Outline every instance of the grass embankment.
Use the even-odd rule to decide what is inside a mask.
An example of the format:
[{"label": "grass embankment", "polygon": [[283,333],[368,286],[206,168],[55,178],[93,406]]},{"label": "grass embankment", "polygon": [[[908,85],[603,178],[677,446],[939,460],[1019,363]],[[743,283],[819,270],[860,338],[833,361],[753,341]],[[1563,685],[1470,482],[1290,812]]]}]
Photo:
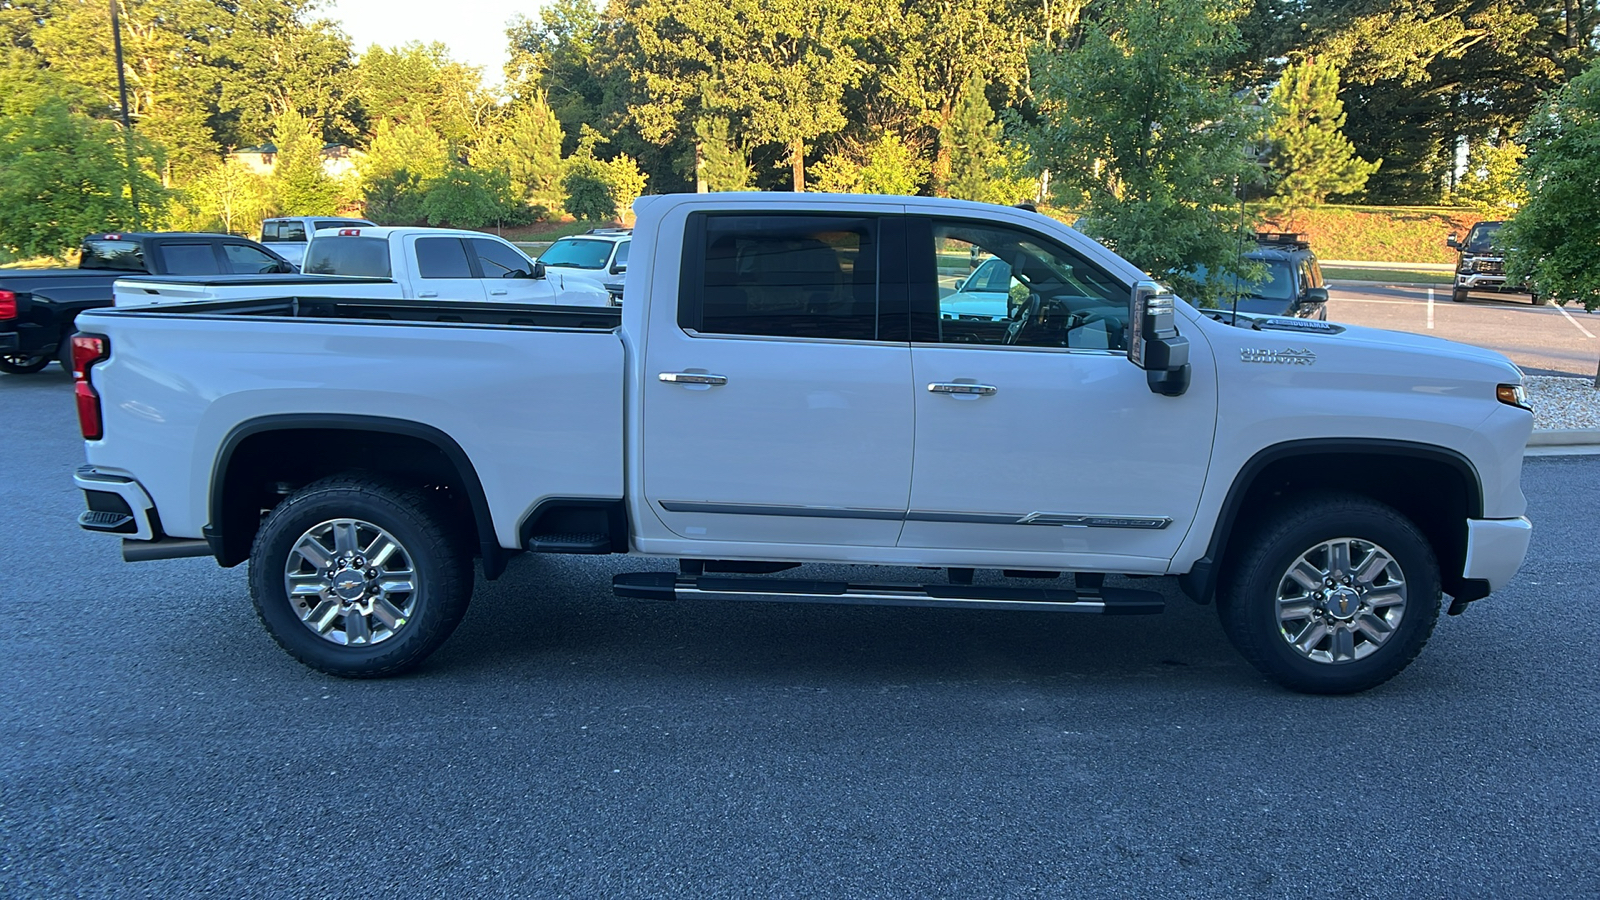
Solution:
[{"label": "grass embankment", "polygon": [[[1455,261],[1455,252],[1446,247],[1445,240],[1451,232],[1462,235],[1475,223],[1494,216],[1477,210],[1451,207],[1373,207],[1326,205],[1292,215],[1274,218],[1262,215],[1260,229],[1303,233],[1319,258],[1337,260],[1449,264]],[[1405,273],[1419,276],[1426,273]]]}]

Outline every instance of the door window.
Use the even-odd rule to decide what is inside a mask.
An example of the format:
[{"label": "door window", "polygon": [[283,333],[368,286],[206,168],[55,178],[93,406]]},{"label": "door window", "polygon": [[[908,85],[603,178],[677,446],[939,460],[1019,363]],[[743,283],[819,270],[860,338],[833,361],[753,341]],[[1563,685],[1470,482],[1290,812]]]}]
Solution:
[{"label": "door window", "polygon": [[613,270],[627,265],[631,240],[618,243],[612,265]]},{"label": "door window", "polygon": [[935,277],[912,280],[937,289],[937,343],[1119,351],[1125,349],[1129,288],[1076,253],[1044,237],[1023,230],[974,221],[934,220],[932,224],[932,264],[936,269]]},{"label": "door window", "polygon": [[232,274],[258,274],[273,273],[279,271],[279,261],[258,249],[247,245],[230,243],[222,246]]},{"label": "door window", "polygon": [[207,241],[202,243],[169,243],[162,246],[162,252],[168,274],[177,275],[203,275],[222,274],[218,263],[213,245]]},{"label": "door window", "polygon": [[710,215],[693,218],[703,224],[702,240],[690,243],[694,271],[685,271],[680,302],[680,325],[701,333],[862,340],[879,339],[877,221],[869,218],[790,215]]},{"label": "door window", "polygon": [[419,276],[425,279],[474,278],[462,239],[451,237],[447,238],[420,238],[414,243],[418,262]]},{"label": "door window", "polygon": [[526,275],[531,273],[533,262],[515,249],[495,241],[484,239],[472,239],[470,243],[479,263],[484,278],[501,278],[512,277],[512,273],[520,272]]}]

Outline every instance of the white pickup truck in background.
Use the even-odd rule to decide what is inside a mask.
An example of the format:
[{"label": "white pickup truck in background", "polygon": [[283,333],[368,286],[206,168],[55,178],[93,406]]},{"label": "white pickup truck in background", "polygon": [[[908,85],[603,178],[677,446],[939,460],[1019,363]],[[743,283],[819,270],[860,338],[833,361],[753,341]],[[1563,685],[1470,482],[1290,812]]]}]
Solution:
[{"label": "white pickup truck in background", "polygon": [[[75,477],[87,500],[82,527],[121,536],[127,560],[209,555],[226,567],[249,561],[252,599],[270,634],[301,662],[349,678],[387,675],[418,665],[460,622],[474,587],[473,557],[493,579],[513,553],[628,553],[672,561],[660,571],[618,573],[612,587],[622,597],[744,599],[1117,614],[1160,613],[1164,595],[1116,576],[1172,576],[1193,601],[1217,604],[1226,635],[1260,671],[1294,690],[1339,694],[1375,686],[1407,666],[1430,637],[1446,593],[1453,614],[1511,581],[1531,537],[1519,476],[1532,421],[1517,369],[1500,354],[1434,339],[1330,323],[1196,310],[1106,249],[1054,220],[1018,209],[940,199],[799,194],[684,194],[641,198],[622,309],[286,296],[85,312],[74,340],[76,390],[89,463]],[[1019,286],[1004,316],[944,316],[965,268],[1001,258]],[[776,575],[805,563],[872,564],[944,569],[888,582],[819,581]],[[373,242],[372,274],[386,274],[382,242]]]},{"label": "white pickup truck in background", "polygon": [[510,243],[498,237],[472,231],[416,227],[344,227],[319,231],[307,250],[300,275],[161,277],[135,277],[118,280],[113,287],[116,306],[134,306],[219,300],[242,300],[293,296],[322,298],[423,299],[471,303],[498,302],[587,306],[610,306],[610,295],[597,278],[565,273],[550,273]]},{"label": "white pickup truck in background", "polygon": [[363,219],[353,218],[298,216],[267,218],[262,223],[260,241],[291,262],[298,268],[302,265],[309,242],[317,231],[350,227],[376,227],[376,223]]}]

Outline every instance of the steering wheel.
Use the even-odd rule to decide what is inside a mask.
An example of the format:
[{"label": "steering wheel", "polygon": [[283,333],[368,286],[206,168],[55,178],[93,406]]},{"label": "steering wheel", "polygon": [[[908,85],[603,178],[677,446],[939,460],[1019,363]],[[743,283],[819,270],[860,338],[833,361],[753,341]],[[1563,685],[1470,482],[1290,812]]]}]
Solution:
[{"label": "steering wheel", "polygon": [[1015,308],[1012,312],[1002,342],[1003,344],[1012,345],[1019,343],[1028,323],[1038,318],[1042,308],[1042,296],[1037,292],[1030,292],[1025,303]]}]

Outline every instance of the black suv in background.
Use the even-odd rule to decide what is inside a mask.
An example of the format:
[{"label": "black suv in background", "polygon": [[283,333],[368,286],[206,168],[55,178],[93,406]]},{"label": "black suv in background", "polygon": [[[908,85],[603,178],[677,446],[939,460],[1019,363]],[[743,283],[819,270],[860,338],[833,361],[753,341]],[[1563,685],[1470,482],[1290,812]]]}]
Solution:
[{"label": "black suv in background", "polygon": [[[1318,260],[1301,234],[1294,233],[1262,232],[1256,234],[1256,247],[1243,255],[1243,259],[1263,264],[1264,274],[1260,280],[1247,284],[1241,284],[1237,311],[1251,314],[1326,320],[1328,295]],[[1222,307],[1231,310],[1235,304],[1225,300]],[[1207,275],[1202,271],[1200,275],[1203,281]]]},{"label": "black suv in background", "polygon": [[1470,229],[1465,240],[1458,240],[1457,234],[1451,233],[1446,242],[1447,247],[1459,251],[1451,299],[1456,302],[1464,302],[1472,290],[1490,290],[1498,292],[1529,293],[1532,303],[1540,303],[1539,297],[1524,286],[1506,286],[1504,253],[1495,246],[1497,236],[1504,223],[1500,221],[1481,221]]}]

